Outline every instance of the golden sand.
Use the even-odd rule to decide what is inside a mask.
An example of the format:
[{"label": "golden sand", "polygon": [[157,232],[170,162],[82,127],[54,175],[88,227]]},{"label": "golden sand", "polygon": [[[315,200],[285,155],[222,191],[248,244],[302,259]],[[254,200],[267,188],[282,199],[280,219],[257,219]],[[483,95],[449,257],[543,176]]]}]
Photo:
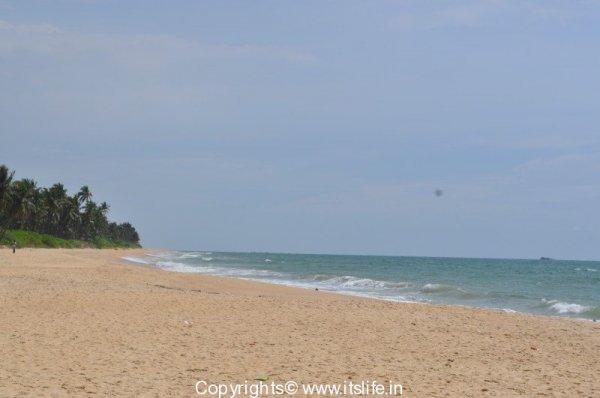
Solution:
[{"label": "golden sand", "polygon": [[195,384],[202,379],[209,383],[241,383],[268,376],[268,382],[335,383],[370,381],[402,383],[404,397],[476,397],[497,396],[600,397],[600,323],[445,306],[393,303],[232,279],[176,273],[125,264],[120,257],[145,251],[23,249],[13,255],[8,249],[0,250],[0,397],[38,396],[43,397],[99,396],[104,397],[195,397]]}]

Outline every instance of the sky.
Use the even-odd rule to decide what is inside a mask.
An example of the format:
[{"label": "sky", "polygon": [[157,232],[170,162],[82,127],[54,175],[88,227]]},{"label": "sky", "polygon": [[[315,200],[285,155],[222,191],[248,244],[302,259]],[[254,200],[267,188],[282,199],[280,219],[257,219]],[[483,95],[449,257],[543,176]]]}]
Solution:
[{"label": "sky", "polygon": [[73,193],[88,184],[96,200],[109,202],[111,220],[132,222],[147,247],[195,250],[523,258],[600,259],[600,1],[512,0],[242,1],[0,0],[0,162],[16,171],[16,178],[32,178],[45,187],[60,181]]}]

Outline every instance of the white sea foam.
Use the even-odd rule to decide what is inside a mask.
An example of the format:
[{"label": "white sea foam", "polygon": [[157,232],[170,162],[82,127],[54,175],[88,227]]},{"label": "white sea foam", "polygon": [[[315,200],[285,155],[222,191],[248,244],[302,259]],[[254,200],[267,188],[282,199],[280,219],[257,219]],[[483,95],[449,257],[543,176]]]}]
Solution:
[{"label": "white sea foam", "polygon": [[556,311],[556,312],[560,314],[578,314],[589,311],[592,307],[582,305],[574,303],[561,302],[557,300],[548,300],[543,298],[541,303]]},{"label": "white sea foam", "polygon": [[328,280],[333,278],[333,276],[325,274],[317,274],[313,276],[313,280],[318,281],[323,281]]},{"label": "white sea foam", "polygon": [[335,289],[343,288],[366,289],[382,289],[405,288],[411,285],[405,282],[389,282],[351,276],[344,276],[336,277],[328,275],[318,274],[312,277],[313,280],[321,285],[328,286]]},{"label": "white sea foam", "polygon": [[342,277],[337,277],[333,278],[328,281],[330,284],[337,285],[343,287],[351,287],[374,288],[380,288],[384,287],[384,282],[380,281],[373,280],[368,278],[360,278],[349,276],[344,276]]},{"label": "white sea foam", "polygon": [[565,314],[569,313],[578,314],[588,311],[591,309],[590,307],[581,305],[580,304],[570,303],[558,302],[550,306],[560,314]]},{"label": "white sea foam", "polygon": [[127,256],[123,257],[120,257],[124,260],[135,263],[139,264],[143,264],[147,265],[151,264],[149,262],[143,259],[137,257],[131,256]]},{"label": "white sea foam", "polygon": [[179,272],[212,272],[207,270],[203,270],[199,267],[192,266],[172,261],[158,261],[156,264],[159,268],[170,271]]},{"label": "white sea foam", "polygon": [[429,283],[420,288],[420,293],[429,294],[441,293],[445,295],[449,295],[463,299],[472,299],[477,297],[476,293],[466,290],[462,288],[444,284]]},{"label": "white sea foam", "polygon": [[202,256],[202,254],[198,253],[185,253],[181,255],[177,258],[184,259],[193,258],[197,258]]},{"label": "white sea foam", "polygon": [[[477,294],[478,290],[489,291],[475,284],[471,293],[458,285],[470,286],[467,278],[464,283],[451,282],[457,278],[444,278],[444,275],[428,280],[438,283],[406,282],[392,279],[397,278],[407,280],[423,280],[408,273],[390,273],[380,279],[391,279],[387,281],[378,280],[375,276],[379,270],[375,266],[372,274],[358,267],[356,272],[350,265],[346,270],[347,274],[340,274],[340,267],[328,268],[327,264],[318,268],[321,273],[308,275],[305,271],[314,272],[314,267],[291,266],[283,265],[285,257],[269,258],[265,256],[248,256],[229,253],[218,253],[214,255],[210,252],[197,250],[185,252],[152,252],[147,255],[131,256],[122,259],[133,263],[146,264],[171,271],[182,272],[201,273],[281,284],[291,286],[362,296],[394,301],[432,303],[446,302],[455,305],[471,304],[492,307],[505,312],[528,311],[549,315],[599,318],[600,307],[590,307],[575,303],[580,301],[558,291],[553,292],[554,297],[561,297],[562,300],[532,300],[528,297],[516,297],[526,302],[512,301],[514,294],[506,295],[501,290],[497,295]],[[588,274],[591,278],[600,268],[592,264],[578,264],[564,270],[568,272],[576,272],[581,276]],[[538,282],[533,288],[541,290],[542,283]],[[277,271],[266,269],[277,267]],[[372,276],[373,279],[359,276]]]},{"label": "white sea foam", "polygon": [[173,253],[167,252],[155,252],[151,253],[145,253],[145,256],[157,258],[168,258],[173,256]]},{"label": "white sea foam", "polygon": [[264,280],[260,278],[266,278],[268,279],[276,277],[283,277],[287,275],[278,272],[267,270],[248,269],[238,268],[221,268],[219,274],[220,275],[228,276],[243,277],[253,279]]},{"label": "white sea foam", "polygon": [[429,284],[425,284],[421,289],[421,292],[426,293],[433,293],[446,291],[450,290],[450,287],[445,285],[440,284],[428,283]]}]

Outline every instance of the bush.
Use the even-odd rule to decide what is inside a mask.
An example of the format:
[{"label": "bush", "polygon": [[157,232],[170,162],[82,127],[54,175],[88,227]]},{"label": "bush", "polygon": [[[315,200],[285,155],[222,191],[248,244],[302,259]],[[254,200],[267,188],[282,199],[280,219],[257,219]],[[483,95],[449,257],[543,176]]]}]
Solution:
[{"label": "bush", "polygon": [[101,237],[98,237],[91,242],[87,242],[76,240],[69,240],[56,237],[56,236],[21,230],[7,230],[0,242],[5,245],[10,246],[14,240],[17,242],[17,247],[22,248],[26,247],[41,248],[97,248],[101,249],[106,248],[136,248],[141,246],[133,243],[116,241],[111,241]]}]

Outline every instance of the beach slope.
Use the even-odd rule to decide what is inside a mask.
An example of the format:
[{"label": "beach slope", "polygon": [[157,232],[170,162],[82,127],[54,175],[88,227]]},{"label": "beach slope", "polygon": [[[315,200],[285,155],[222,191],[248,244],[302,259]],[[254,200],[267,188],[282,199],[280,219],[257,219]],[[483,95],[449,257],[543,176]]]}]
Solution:
[{"label": "beach slope", "polygon": [[174,273],[125,263],[120,257],[145,253],[141,250],[110,250],[22,249],[13,255],[7,248],[0,251],[0,341],[0,397],[43,396],[196,397],[195,384],[201,380],[211,383],[244,383],[268,376],[268,382],[330,383],[392,382],[402,384],[404,397],[474,397],[499,396],[600,397],[600,323],[444,306],[394,303],[203,275]]}]

